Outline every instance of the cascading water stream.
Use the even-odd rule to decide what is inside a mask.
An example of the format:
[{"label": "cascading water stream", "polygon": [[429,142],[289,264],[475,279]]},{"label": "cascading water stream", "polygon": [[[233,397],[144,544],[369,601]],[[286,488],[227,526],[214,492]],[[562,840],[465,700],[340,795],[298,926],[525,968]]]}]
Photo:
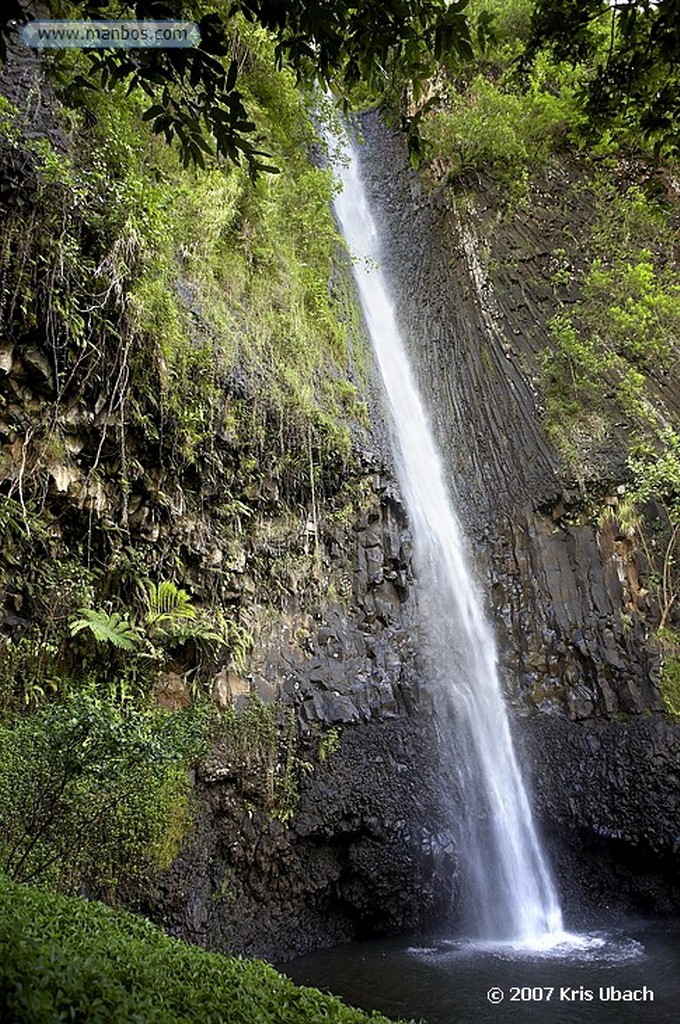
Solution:
[{"label": "cascading water stream", "polygon": [[466,881],[477,916],[476,926],[482,939],[519,942],[531,947],[557,944],[564,936],[558,900],[540,847],[512,741],[498,673],[495,640],[484,613],[482,597],[472,574],[461,528],[453,509],[441,460],[400,334],[386,281],[379,266],[380,242],[360,175],[358,154],[352,142],[344,141],[350,160],[336,161],[336,175],[343,188],[334,202],[337,219],[354,260],[353,273],[390,410],[398,476],[410,518],[420,585],[419,598],[429,642],[432,669],[448,704],[443,706],[444,719],[451,715],[461,739],[465,767],[460,773],[467,813]]}]

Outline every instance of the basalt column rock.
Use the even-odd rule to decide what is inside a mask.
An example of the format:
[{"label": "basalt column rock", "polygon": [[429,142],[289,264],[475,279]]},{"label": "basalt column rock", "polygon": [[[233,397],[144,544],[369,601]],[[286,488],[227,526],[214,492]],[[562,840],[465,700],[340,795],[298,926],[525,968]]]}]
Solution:
[{"label": "basalt column rock", "polygon": [[639,716],[623,721],[599,719],[574,723],[557,716],[540,715],[518,722],[518,737],[532,766],[533,801],[551,842],[552,859],[566,911],[590,914],[594,923],[602,907],[634,908],[644,913],[677,914],[680,903],[680,729],[662,716]]},{"label": "basalt column rock", "polygon": [[520,706],[567,714],[578,721],[600,715],[638,714],[647,710],[662,711],[657,684],[659,656],[647,646],[647,627],[640,609],[641,597],[635,557],[626,541],[617,540],[613,522],[597,530],[589,523],[561,526],[539,510],[519,515],[507,525],[506,533],[488,538],[492,607],[513,701]]},{"label": "basalt column rock", "polygon": [[[678,726],[663,713],[658,687],[659,658],[648,638],[653,622],[640,574],[642,566],[631,541],[616,528],[616,515],[597,517],[588,508],[588,495],[615,511],[626,469],[627,424],[612,422],[587,447],[580,481],[571,478],[542,428],[537,357],[549,345],[548,322],[556,311],[551,254],[567,231],[585,236],[596,215],[585,190],[577,188],[579,167],[554,164],[532,190],[531,201],[508,216],[490,187],[479,179],[457,193],[442,186],[427,190],[409,165],[400,135],[371,114],[364,122],[363,170],[384,241],[383,270],[391,284],[402,329],[417,367],[449,474],[450,489],[467,530],[496,627],[508,696],[520,716],[523,758],[534,780],[535,806],[547,838],[562,850],[567,892],[589,887],[585,864],[598,865],[596,890],[614,892],[634,860],[639,884],[648,894],[647,909],[680,905],[672,877],[677,849]],[[627,896],[641,905],[631,885]]]},{"label": "basalt column rock", "polygon": [[[553,311],[544,292],[550,264],[537,258],[537,247],[551,245],[559,235],[559,217],[545,213],[569,179],[566,172],[557,173],[533,199],[531,208],[504,222],[492,195],[479,191],[454,198],[440,190],[426,196],[417,175],[409,168],[400,136],[372,117],[366,121],[363,168],[384,233],[384,270],[392,283],[403,330],[419,368],[421,384],[429,398],[433,424],[450,473],[450,488],[478,555],[480,574],[490,582],[491,614],[496,620],[512,696],[526,707],[558,708],[572,715],[631,713],[662,708],[653,679],[655,659],[645,647],[645,626],[621,545],[578,513],[580,494],[573,480],[566,479],[560,460],[541,427],[539,397],[533,380],[537,354],[548,344],[547,322]],[[623,433],[609,437],[588,468],[592,479],[614,489],[626,458]],[[489,269],[508,251],[519,252],[517,269],[492,279]],[[568,211],[576,224],[587,224],[591,211]],[[533,271],[521,276],[524,255]],[[386,167],[391,187],[384,189]]]}]

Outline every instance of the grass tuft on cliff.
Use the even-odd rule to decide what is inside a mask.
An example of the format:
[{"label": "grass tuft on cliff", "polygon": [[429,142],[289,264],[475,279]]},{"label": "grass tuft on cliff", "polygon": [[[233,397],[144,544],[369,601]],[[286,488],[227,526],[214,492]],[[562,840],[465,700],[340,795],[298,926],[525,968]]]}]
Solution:
[{"label": "grass tuft on cliff", "polygon": [[55,1024],[62,1021],[86,1021],[90,1024],[281,1024],[365,1024],[388,1024],[387,1018],[348,1007],[337,998],[300,986],[262,962],[228,958],[196,948],[169,937],[147,921],[96,903],[52,894],[15,884],[0,875],[0,1019],[25,1024]]}]

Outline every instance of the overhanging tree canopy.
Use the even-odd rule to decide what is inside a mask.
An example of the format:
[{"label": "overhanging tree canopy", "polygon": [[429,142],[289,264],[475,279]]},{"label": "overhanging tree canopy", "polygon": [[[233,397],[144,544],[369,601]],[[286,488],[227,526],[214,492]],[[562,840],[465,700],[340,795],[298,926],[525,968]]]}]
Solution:
[{"label": "overhanging tree canopy", "polygon": [[[89,50],[95,79],[106,88],[120,81],[146,92],[150,102],[144,116],[158,133],[178,138],[185,161],[203,165],[205,153],[215,153],[237,162],[245,158],[252,174],[267,167],[260,159],[266,155],[258,148],[255,124],[251,120],[238,87],[239,62],[230,49],[237,14],[264,27],[276,40],[276,61],[292,68],[302,82],[319,82],[346,96],[360,81],[377,98],[391,91],[400,83],[421,81],[432,74],[436,61],[446,62],[449,55],[472,56],[468,19],[463,11],[469,0],[359,0],[322,0],[312,3],[298,0],[139,0],[130,3],[117,0],[52,1],[49,5],[53,17],[70,18],[190,19],[199,22],[202,38],[199,46],[186,49]],[[11,0],[10,16],[19,21],[32,17],[27,0]],[[78,76],[71,84],[72,93],[92,85],[92,77]]]},{"label": "overhanging tree canopy", "polygon": [[[680,0],[536,0],[532,18],[532,32],[523,61],[527,66],[541,48],[550,48],[557,59],[579,62],[592,61],[594,69],[586,94],[586,110],[594,125],[623,124],[641,131],[654,145],[657,151],[676,156],[680,146]],[[604,33],[608,42],[602,47]]]},{"label": "overhanging tree canopy", "polygon": [[[252,175],[267,167],[256,130],[239,87],[239,63],[233,49],[238,15],[264,28],[276,40],[276,61],[293,69],[302,83],[319,82],[346,99],[359,84],[368,98],[393,100],[410,83],[417,99],[419,86],[433,75],[438,65],[450,66],[473,56],[473,41],[482,47],[494,14],[479,0],[470,19],[467,0],[212,0],[47,0],[52,17],[92,19],[189,19],[200,23],[201,45],[187,49],[88,51],[93,73],[68,82],[72,101],[84,103],[85,91],[95,83],[109,88],[120,82],[149,96],[145,117],[158,134],[178,139],[185,162],[203,165],[205,154],[215,154],[236,162],[245,159]],[[594,126],[624,123],[646,135],[661,153],[677,154],[680,116],[680,0],[535,0],[531,34],[522,63],[527,69],[541,48],[551,49],[557,59],[592,62],[593,72],[586,88],[585,105]],[[37,16],[32,0],[4,0],[0,23],[0,41],[3,45],[12,24]],[[605,27],[609,45],[601,46]],[[417,114],[412,139],[417,141]]]}]

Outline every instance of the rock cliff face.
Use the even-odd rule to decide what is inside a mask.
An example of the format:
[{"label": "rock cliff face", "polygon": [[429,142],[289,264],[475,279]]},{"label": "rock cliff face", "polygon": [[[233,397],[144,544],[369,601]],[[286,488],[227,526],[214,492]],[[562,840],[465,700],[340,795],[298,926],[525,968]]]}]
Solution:
[{"label": "rock cliff face", "polygon": [[518,736],[531,770],[534,791],[566,912],[596,925],[598,913],[605,907],[633,907],[645,913],[677,913],[680,902],[677,867],[680,852],[679,799],[680,730],[659,715],[641,715],[621,720],[599,718],[573,722],[562,716],[542,714],[519,722]]},{"label": "rock cliff face", "polygon": [[[597,528],[577,513],[584,491],[614,495],[625,473],[625,423],[591,448],[581,481],[571,479],[541,427],[540,400],[535,384],[536,356],[547,343],[547,321],[553,310],[552,253],[567,225],[585,231],[593,212],[571,195],[578,168],[551,171],[528,207],[507,223],[483,192],[459,204],[425,192],[408,166],[400,137],[370,118],[365,125],[364,172],[385,237],[384,268],[392,282],[401,320],[425,388],[454,491],[486,587],[499,641],[509,699],[516,709],[518,741],[565,907],[580,918],[603,903],[662,912],[678,910],[680,896],[672,881],[680,847],[677,825],[679,730],[661,711],[656,653],[646,645],[649,618],[635,553],[613,526]],[[206,796],[194,843],[157,899],[169,926],[213,947],[238,949],[284,959],[315,945],[451,921],[457,901],[456,851],[444,805],[456,807],[456,789],[445,768],[420,662],[407,523],[383,456],[374,489],[380,500],[348,533],[326,528],[322,538],[325,555],[353,580],[344,606],[323,601],[312,615],[298,611],[274,624],[253,668],[253,684],[260,692],[283,696],[295,709],[304,733],[319,723],[342,727],[340,747],[302,783],[300,806],[288,826],[247,817],[230,788],[208,772],[202,781]],[[304,632],[302,651],[290,640]],[[186,879],[186,899],[176,897]]]},{"label": "rock cliff face", "polygon": [[[410,542],[402,508],[391,484],[378,482],[374,507],[348,532],[322,533],[322,544],[337,568],[352,575],[352,595],[348,605],[322,601],[311,614],[292,599],[289,610],[262,633],[248,684],[265,698],[281,698],[294,710],[301,733],[301,758],[307,759],[295,812],[284,825],[248,801],[248,782],[216,750],[197,778],[198,821],[188,847],[155,892],[142,900],[143,907],[172,931],[208,947],[285,960],[316,947],[348,941],[358,936],[410,931],[445,919],[455,901],[457,874],[454,841],[447,829],[450,823],[441,810],[443,799],[437,736],[419,666],[416,610],[411,581]],[[334,730],[332,748],[320,758],[324,734],[319,728]]]},{"label": "rock cliff face", "polygon": [[[556,197],[569,194],[569,176],[562,170],[531,198],[530,210],[521,210],[505,223],[484,193],[455,205],[440,194],[426,198],[404,159],[399,137],[371,122],[364,163],[386,231],[385,264],[393,280],[401,317],[419,368],[461,513],[478,553],[481,572],[489,577],[492,607],[514,694],[524,707],[561,707],[574,717],[661,709],[654,683],[654,659],[645,646],[645,625],[640,612],[636,565],[623,540],[613,532],[575,523],[568,513],[581,499],[576,481],[567,477],[540,424],[539,396],[535,387],[536,355],[549,344],[547,321],[554,311],[549,284],[551,253],[569,219],[571,230],[587,223],[588,209],[562,212]],[[622,435],[607,437],[586,470],[585,484],[613,490],[624,475],[625,450]],[[372,168],[385,168],[394,185],[385,196],[384,182],[374,178]]]},{"label": "rock cliff face", "polygon": [[[128,902],[143,909],[175,933],[213,948],[281,959],[362,934],[413,930],[445,917],[456,898],[456,853],[443,806],[438,738],[418,657],[417,614],[408,526],[390,467],[389,446],[378,403],[367,393],[372,410],[370,432],[353,420],[354,442],[350,462],[313,451],[310,431],[267,411],[267,380],[245,359],[209,367],[217,389],[208,418],[215,428],[205,451],[173,453],[160,402],[150,416],[144,402],[157,386],[168,387],[162,367],[117,365],[124,346],[113,344],[104,373],[74,369],[64,393],[49,330],[51,300],[39,280],[30,332],[9,314],[0,343],[0,496],[16,519],[16,550],[8,544],[0,563],[0,638],[11,649],[40,622],[43,567],[61,567],[69,579],[90,579],[95,566],[101,585],[97,600],[132,599],[141,579],[172,579],[190,591],[195,603],[236,615],[255,641],[245,667],[224,656],[211,689],[215,702],[226,710],[252,692],[273,708],[281,701],[289,711],[290,733],[268,752],[273,775],[294,748],[294,790],[285,807],[272,808],[263,791],[269,781],[219,743],[195,777],[195,826],[179,859],[150,892],[127,892]],[[29,115],[31,136],[50,140],[58,153],[67,152],[55,96],[41,75],[39,58],[21,51],[0,81],[0,90]],[[22,165],[11,150],[0,163],[0,196],[10,212],[29,210],[49,243],[51,194],[29,158]],[[155,694],[169,708],[187,705],[186,664],[168,663]],[[180,276],[174,286],[191,315],[188,346],[202,348],[211,332],[189,284]],[[52,580],[58,621],[66,622],[81,606],[78,592],[69,604]],[[130,390],[125,408],[116,387],[124,379]],[[20,245],[5,223],[4,246]],[[317,496],[310,493],[310,477],[316,473]],[[173,378],[169,386],[180,390],[187,382]],[[58,197],[70,208],[68,187]]]},{"label": "rock cliff face", "polygon": [[[385,232],[384,269],[391,278],[401,320],[430,402],[435,428],[449,468],[451,484],[489,594],[489,608],[499,639],[509,697],[520,715],[527,762],[535,779],[537,811],[547,834],[573,848],[587,845],[602,885],[612,863],[649,856],[642,869],[665,874],[678,857],[677,799],[678,727],[663,714],[658,689],[658,658],[648,641],[649,615],[634,550],[613,526],[596,527],[573,512],[589,489],[606,498],[625,477],[625,422],[618,423],[589,453],[579,484],[566,472],[540,425],[540,398],[535,385],[538,353],[548,345],[547,321],[555,310],[551,257],[564,232],[584,233],[594,213],[572,187],[579,168],[555,168],[532,192],[529,203],[508,220],[483,188],[454,198],[439,191],[426,196],[417,176],[408,168],[399,136],[371,118],[365,125],[364,173]],[[652,890],[664,906],[674,903],[657,879],[645,888],[647,905],[653,904]],[[670,383],[664,383],[666,403],[674,401]],[[566,893],[579,882],[561,879]]]}]

